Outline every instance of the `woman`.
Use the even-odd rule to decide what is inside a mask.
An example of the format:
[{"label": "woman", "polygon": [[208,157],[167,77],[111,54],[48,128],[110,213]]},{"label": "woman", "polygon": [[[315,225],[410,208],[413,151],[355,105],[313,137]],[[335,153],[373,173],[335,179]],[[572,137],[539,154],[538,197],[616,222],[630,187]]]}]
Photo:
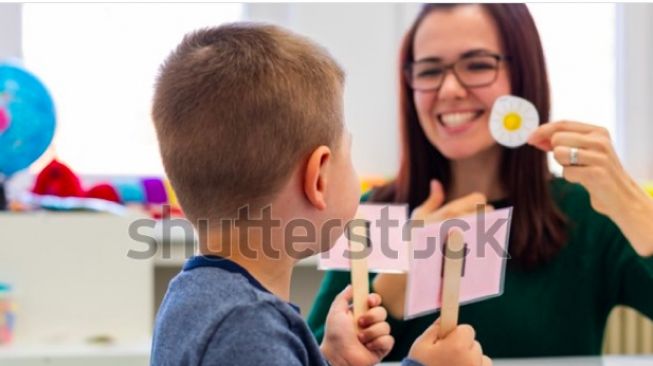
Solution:
[{"label": "woman", "polygon": [[[623,170],[605,130],[592,125],[566,121],[542,124],[526,145],[516,149],[503,148],[492,139],[488,126],[489,111],[497,97],[511,93],[529,100],[536,106],[542,121],[548,121],[550,105],[547,74],[540,40],[532,18],[524,4],[433,4],[424,6],[404,40],[400,55],[400,93],[402,161],[396,179],[364,198],[376,202],[408,203],[413,218],[436,221],[472,213],[480,203],[496,208],[514,206],[509,253],[503,296],[461,307],[460,322],[473,325],[486,354],[494,358],[600,354],[607,316],[618,303],[628,305],[653,318],[653,202]],[[396,344],[388,359],[398,359],[407,354],[411,343],[436,318],[437,314],[402,322],[406,276],[382,274],[371,278],[371,289],[381,295],[389,313]],[[328,304],[349,281],[349,273],[329,271],[326,275],[308,320],[317,337],[321,338]],[[546,151],[553,151],[555,159],[564,166],[563,178],[553,177],[547,167]]]}]

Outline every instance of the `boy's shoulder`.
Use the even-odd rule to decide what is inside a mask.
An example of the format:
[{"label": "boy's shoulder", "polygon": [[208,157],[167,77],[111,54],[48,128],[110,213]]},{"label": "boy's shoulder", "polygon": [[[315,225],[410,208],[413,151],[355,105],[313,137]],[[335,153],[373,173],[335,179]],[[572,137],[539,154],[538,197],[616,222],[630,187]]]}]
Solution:
[{"label": "boy's shoulder", "polygon": [[181,319],[187,324],[195,319],[199,320],[196,327],[219,327],[221,323],[232,317],[247,316],[263,319],[276,321],[289,327],[302,318],[290,305],[268,292],[258,288],[242,275],[217,268],[204,267],[180,272],[171,282],[157,317],[157,323],[165,321],[170,318]]},{"label": "boy's shoulder", "polygon": [[226,358],[248,364],[269,363],[271,358],[280,360],[281,364],[296,364],[287,360],[298,360],[298,364],[315,364],[321,357],[318,347],[298,311],[277,297],[259,288],[245,276],[218,268],[204,267],[183,271],[172,280],[156,319],[153,344],[152,361],[175,359],[179,361],[165,364],[212,364],[214,360]]}]

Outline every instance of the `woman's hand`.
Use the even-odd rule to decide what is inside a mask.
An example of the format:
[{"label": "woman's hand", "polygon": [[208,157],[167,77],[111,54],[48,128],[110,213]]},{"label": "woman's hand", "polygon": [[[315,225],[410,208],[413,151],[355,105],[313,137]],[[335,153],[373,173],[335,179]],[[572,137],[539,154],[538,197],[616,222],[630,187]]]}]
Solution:
[{"label": "woman's hand", "polygon": [[613,147],[609,133],[605,128],[583,123],[567,121],[542,124],[528,140],[529,144],[544,151],[552,151],[555,160],[563,166],[563,176],[566,180],[583,185],[589,192],[592,206],[595,210],[611,218],[619,227],[638,253],[643,256],[653,255],[653,201],[624,170]]},{"label": "woman's hand", "polygon": [[494,209],[487,204],[487,199],[485,195],[481,193],[472,193],[464,197],[452,201],[442,206],[445,199],[444,191],[441,183],[435,179],[430,182],[430,195],[422,204],[413,210],[411,217],[412,220],[423,220],[425,224],[443,221],[448,219],[455,218],[472,214],[476,212],[480,209],[487,211]]},{"label": "woman's hand", "polygon": [[[414,209],[411,216],[411,220],[416,221],[421,221],[426,224],[442,221],[453,218],[469,215],[474,213],[481,209],[488,211],[494,209],[487,205],[487,200],[484,194],[478,193],[473,193],[461,198],[452,201],[444,205],[445,195],[441,183],[436,180],[431,180],[430,195],[421,205]],[[376,276],[373,283],[373,290],[384,298],[384,305],[390,315],[398,319],[403,318],[404,310],[406,282],[406,274],[382,274]]]}]

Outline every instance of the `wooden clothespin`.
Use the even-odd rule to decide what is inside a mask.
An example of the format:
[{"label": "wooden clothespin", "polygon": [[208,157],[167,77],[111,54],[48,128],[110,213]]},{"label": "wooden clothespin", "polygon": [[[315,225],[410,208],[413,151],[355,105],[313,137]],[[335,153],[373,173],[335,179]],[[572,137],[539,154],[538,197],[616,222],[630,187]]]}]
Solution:
[{"label": "wooden clothespin", "polygon": [[[369,241],[369,222],[362,219],[357,216],[355,220],[358,225],[350,225],[349,245],[352,256],[351,260],[351,279],[353,294],[353,307],[355,326],[358,331],[358,318],[368,310],[369,282],[367,257]],[[360,225],[363,221],[365,225]]]},{"label": "wooden clothespin", "polygon": [[465,247],[462,233],[457,229],[451,229],[448,235],[444,260],[442,295],[442,301],[439,332],[438,337],[443,338],[457,327],[458,321],[460,285],[465,254]]}]

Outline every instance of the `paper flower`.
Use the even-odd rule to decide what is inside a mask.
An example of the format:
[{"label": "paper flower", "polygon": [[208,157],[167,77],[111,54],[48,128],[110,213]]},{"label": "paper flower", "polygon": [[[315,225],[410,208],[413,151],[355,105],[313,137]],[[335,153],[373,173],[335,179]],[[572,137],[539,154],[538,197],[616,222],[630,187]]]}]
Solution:
[{"label": "paper flower", "polygon": [[539,117],[535,106],[527,100],[515,96],[507,95],[498,98],[495,102],[490,115],[489,126],[491,134],[498,143],[507,147],[516,148],[526,143],[530,134],[539,126]]}]

